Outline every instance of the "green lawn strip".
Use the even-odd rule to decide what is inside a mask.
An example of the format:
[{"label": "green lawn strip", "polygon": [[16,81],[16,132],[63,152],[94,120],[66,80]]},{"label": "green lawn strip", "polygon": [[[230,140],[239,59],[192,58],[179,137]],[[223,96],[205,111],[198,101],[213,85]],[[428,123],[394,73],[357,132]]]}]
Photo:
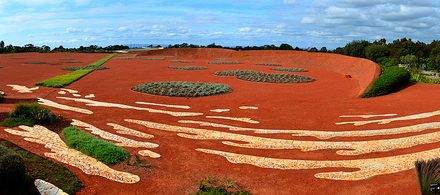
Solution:
[{"label": "green lawn strip", "polygon": [[[25,182],[16,188],[18,189],[11,189],[17,193],[21,192],[25,192],[22,194],[35,194],[31,192],[36,192],[35,186],[33,184],[34,179],[41,179],[53,184],[65,192],[69,194],[73,194],[81,189],[83,185],[79,179],[69,170],[61,165],[54,162],[48,159],[32,153],[25,150],[8,141],[4,140],[0,140],[0,147],[4,147],[11,151],[17,155],[21,158],[26,170],[27,178],[25,178]],[[11,186],[12,188],[15,186]]]},{"label": "green lawn strip", "polygon": [[382,73],[379,77],[373,84],[362,96],[364,98],[374,97],[379,96],[386,95],[395,92],[408,85],[410,82],[411,75],[408,71],[402,68],[396,67],[387,67],[382,69]]},{"label": "green lawn strip", "polygon": [[84,132],[78,128],[73,126],[71,126],[66,128],[62,130],[65,140],[66,144],[71,148],[73,148],[104,163],[108,165],[118,163],[124,161],[130,157],[130,153],[129,153],[123,148],[112,143],[98,138],[94,136],[88,134]]},{"label": "green lawn strip", "polygon": [[68,85],[76,81],[85,76],[93,71],[93,69],[86,69],[84,70],[77,70],[73,72],[63,75],[57,76],[41,82],[40,82],[35,85],[41,86],[52,87],[56,88],[60,88]]},{"label": "green lawn strip", "polygon": [[100,69],[101,68],[97,68],[109,60],[117,54],[111,54],[99,60],[88,65],[86,65],[92,68],[88,69],[82,69],[81,67],[73,72],[67,74],[54,77],[38,83],[35,85],[42,86],[58,88],[64,87],[76,81],[90,73],[96,69]]}]

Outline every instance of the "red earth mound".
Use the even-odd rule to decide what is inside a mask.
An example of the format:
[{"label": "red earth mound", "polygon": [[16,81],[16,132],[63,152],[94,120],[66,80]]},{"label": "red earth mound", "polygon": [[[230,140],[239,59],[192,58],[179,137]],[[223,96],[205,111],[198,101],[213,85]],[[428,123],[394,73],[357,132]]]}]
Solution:
[{"label": "red earth mound", "polygon": [[[160,146],[151,150],[160,154],[160,158],[150,160],[152,167],[147,171],[116,165],[111,168],[140,175],[141,181],[135,184],[122,184],[99,177],[85,174],[76,168],[66,165],[71,170],[87,185],[79,194],[191,194],[196,192],[200,180],[208,175],[231,179],[255,194],[417,194],[419,190],[414,170],[410,168],[401,169],[400,162],[392,160],[398,155],[417,154],[420,159],[427,157],[417,153],[440,148],[440,143],[435,140],[429,141],[429,133],[435,133],[439,128],[433,127],[423,131],[410,131],[396,134],[407,126],[438,121],[440,117],[435,102],[440,98],[439,85],[416,84],[391,95],[363,100],[357,96],[379,75],[378,67],[370,61],[333,54],[310,53],[291,51],[234,51],[218,49],[171,49],[136,54],[143,56],[165,56],[165,60],[145,60],[130,54],[117,56],[105,64],[110,69],[94,72],[67,87],[78,91],[82,98],[89,94],[95,94],[94,101],[115,103],[139,107],[179,112],[196,112],[204,115],[179,117],[142,110],[100,107],[58,98],[62,97],[77,98],[70,94],[60,95],[57,89],[41,88],[30,94],[21,94],[11,90],[5,84],[18,84],[30,87],[36,82],[61,73],[60,66],[38,65],[21,65],[8,60],[12,57],[58,59],[61,54],[17,54],[0,56],[1,62],[7,61],[0,70],[0,86],[8,95],[5,103],[1,104],[3,113],[13,108],[13,102],[40,97],[62,104],[88,109],[95,113],[90,115],[52,108],[58,114],[70,119],[77,119],[91,124],[110,133],[117,133],[106,123],[116,123],[155,136],[148,140],[126,135],[131,139],[156,143]],[[366,166],[376,159],[391,157],[388,161],[372,165],[380,170],[389,163],[398,170],[394,173],[385,173],[357,180],[350,180],[350,173],[360,169],[334,167],[293,169],[271,168],[249,163],[237,164],[229,161],[222,156],[200,152],[200,148],[278,159],[328,161],[335,162],[339,160],[360,160]],[[222,95],[194,98],[163,97],[133,92],[130,87],[143,83],[160,81],[183,81],[223,83],[231,86],[233,92]],[[240,80],[234,77],[220,77],[213,74],[217,71],[246,69],[272,73],[281,73],[264,66],[256,66],[255,63],[279,63],[284,67],[307,68],[309,72],[296,73],[318,79],[312,83],[290,84],[259,83]],[[260,134],[253,131],[233,131],[229,129],[180,123],[179,120],[195,120],[258,129],[305,130],[309,133],[333,131],[338,132],[374,130],[399,128],[385,131],[395,133],[364,136],[335,137],[324,141],[312,136],[293,136],[289,133]],[[243,135],[280,140],[312,141],[307,143],[292,144],[296,147],[323,147],[324,149],[302,151],[297,148],[283,149],[240,147],[224,144],[230,142],[237,144],[246,143],[235,138]],[[0,137],[11,141],[33,152],[43,156],[48,150],[41,145],[28,142],[17,136],[1,131]],[[325,149],[335,143],[355,142],[373,141],[359,149],[372,152],[356,155],[341,155],[335,151],[345,149],[349,150],[354,144],[339,148]],[[231,133],[235,136],[206,140],[204,136],[194,136],[194,133],[174,133],[182,127],[202,128],[217,133]],[[400,117],[433,111],[418,118],[410,117],[392,120],[387,123],[376,122],[359,126],[348,124],[337,126],[337,122],[374,120]],[[176,126],[167,131],[162,128],[147,127],[125,121],[123,119],[134,119]],[[314,174],[343,171],[347,174],[345,179],[320,179]],[[174,70],[167,67],[185,65],[207,66],[207,70],[190,71]],[[256,124],[205,117],[216,116],[247,118],[261,122]],[[341,118],[342,115],[362,115],[367,114],[397,114],[397,116],[369,118]],[[139,101],[162,104],[191,106],[189,110],[134,103]],[[106,54],[70,54],[86,60],[94,61]],[[423,138],[409,147],[401,143],[398,138],[408,141],[413,136],[419,136]],[[239,61],[243,64],[207,64],[225,57],[221,61]],[[256,106],[257,110],[241,110],[239,106]],[[214,109],[231,109],[222,113],[210,112]],[[177,63],[170,60],[189,60],[191,63]],[[387,145],[388,151],[372,151],[373,148],[383,149]],[[140,149],[127,148],[133,155]],[[290,144],[274,145],[278,147],[286,147]]]}]

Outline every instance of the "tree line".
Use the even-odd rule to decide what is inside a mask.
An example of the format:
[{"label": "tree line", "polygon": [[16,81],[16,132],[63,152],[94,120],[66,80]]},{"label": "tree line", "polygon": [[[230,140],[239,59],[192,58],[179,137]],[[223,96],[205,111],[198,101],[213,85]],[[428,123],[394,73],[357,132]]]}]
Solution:
[{"label": "tree line", "polygon": [[129,47],[124,45],[112,45],[104,47],[102,47],[95,45],[85,46],[81,46],[77,48],[65,48],[62,46],[56,47],[52,49],[48,46],[46,45],[40,46],[36,46],[32,44],[27,44],[23,46],[15,46],[11,44],[7,45],[5,45],[4,41],[0,41],[0,53],[12,53],[33,52],[42,52],[40,53],[49,52],[112,52],[110,51],[129,49]]}]

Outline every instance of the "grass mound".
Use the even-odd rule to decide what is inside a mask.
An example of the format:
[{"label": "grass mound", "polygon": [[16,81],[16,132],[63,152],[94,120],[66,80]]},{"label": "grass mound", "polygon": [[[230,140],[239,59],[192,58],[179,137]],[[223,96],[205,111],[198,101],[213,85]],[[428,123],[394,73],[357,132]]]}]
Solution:
[{"label": "grass mound", "polygon": [[379,96],[386,95],[395,92],[404,87],[408,85],[410,82],[411,75],[408,71],[402,68],[396,67],[385,67],[387,68],[383,68],[382,73],[380,76],[373,84],[362,96],[364,98],[374,97]]},{"label": "grass mound", "polygon": [[145,93],[156,95],[166,96],[187,97],[196,97],[207,96],[226,93],[230,92],[232,90],[229,86],[222,84],[212,83],[190,82],[153,82],[139,85],[132,88],[132,90],[140,92]]},{"label": "grass mound", "polygon": [[260,63],[255,65],[264,66],[283,66],[281,64],[269,63]]},{"label": "grass mound", "polygon": [[168,68],[172,69],[181,70],[204,70],[208,69],[207,67],[203,66],[169,66]]},{"label": "grass mound", "polygon": [[58,88],[64,87],[76,81],[85,76],[93,71],[93,69],[87,69],[83,70],[79,70],[63,75],[54,77],[44,81],[37,83],[38,86],[42,86]]},{"label": "grass mound", "polygon": [[249,70],[232,70],[228,71],[216,72],[215,75],[220,76],[234,76],[238,78],[238,79],[255,82],[279,83],[302,83],[315,81],[315,79],[307,76],[290,74],[273,74],[265,73]]},{"label": "grass mound", "polygon": [[243,64],[241,62],[231,61],[216,61],[212,62],[208,62],[208,64]]},{"label": "grass mound", "polygon": [[251,195],[251,193],[246,191],[245,191],[232,180],[230,179],[225,180],[227,181],[221,181],[214,177],[210,176],[208,176],[200,182],[199,187],[199,191],[195,194],[198,195]]},{"label": "grass mound", "polygon": [[115,164],[124,161],[130,157],[130,154],[123,148],[112,143],[98,138],[94,136],[88,134],[77,128],[72,126],[66,128],[62,130],[67,145],[71,148],[73,148],[106,164]]},{"label": "grass mound", "polygon": [[108,67],[104,66],[92,66],[89,65],[85,66],[81,66],[71,67],[63,68],[62,70],[72,71],[81,70],[101,70],[108,69]]},{"label": "grass mound", "polygon": [[428,195],[432,194],[430,191],[430,184],[440,183],[440,158],[430,160],[426,161],[422,160],[419,160],[415,162],[415,168],[419,183],[421,192],[424,195]]},{"label": "grass mound", "polygon": [[271,68],[271,70],[279,71],[288,72],[308,72],[308,70],[303,68]]},{"label": "grass mound", "polygon": [[[10,142],[4,140],[0,140],[0,156],[2,156],[7,153],[2,151],[6,148],[16,156],[19,156],[21,160],[19,160],[15,157],[7,162],[6,166],[14,166],[12,170],[8,171],[8,175],[14,174],[14,177],[7,177],[8,182],[19,178],[22,179],[22,165],[24,165],[26,174],[24,179],[16,189],[13,185],[9,185],[9,191],[7,194],[39,194],[36,190],[33,181],[36,179],[42,179],[53,184],[69,194],[73,194],[81,189],[83,185],[79,179],[69,170],[61,165],[45,158],[27,151]],[[1,180],[0,185],[4,184],[2,172],[0,178]],[[1,189],[8,190],[7,188],[0,187],[0,194],[3,194]],[[7,167],[0,165],[1,169],[7,168]],[[14,163],[10,162],[14,160]]]},{"label": "grass mound", "polygon": [[9,115],[10,116],[0,123],[1,126],[12,127],[22,125],[32,126],[36,124],[52,124],[60,121],[59,117],[52,113],[52,111],[42,106],[37,103],[18,103],[15,108]]}]

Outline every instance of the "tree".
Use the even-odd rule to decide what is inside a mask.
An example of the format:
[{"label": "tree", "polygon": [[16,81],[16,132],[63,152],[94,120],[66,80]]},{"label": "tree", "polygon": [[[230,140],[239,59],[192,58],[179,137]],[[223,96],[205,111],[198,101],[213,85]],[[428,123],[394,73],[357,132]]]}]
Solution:
[{"label": "tree", "polygon": [[0,50],[3,50],[5,48],[5,44],[3,40],[1,41],[0,42]]},{"label": "tree", "polygon": [[379,60],[380,59],[384,57],[388,57],[390,53],[390,52],[387,46],[382,45],[378,45],[374,44],[367,47],[365,53],[367,58],[373,61],[378,62]]},{"label": "tree", "polygon": [[315,47],[313,47],[309,49],[309,52],[318,52],[318,49]]},{"label": "tree", "polygon": [[320,50],[320,52],[328,52],[328,49],[326,47],[322,47]]},{"label": "tree", "polygon": [[417,68],[417,63],[418,59],[417,56],[410,54],[403,56],[400,58],[400,62],[405,65],[406,65],[411,68]]},{"label": "tree", "polygon": [[345,46],[343,50],[343,54],[346,55],[357,57],[366,58],[366,53],[365,55],[366,49],[370,44],[371,43],[365,40],[356,40],[349,43]]},{"label": "tree", "polygon": [[293,47],[291,45],[284,43],[280,45],[279,48],[281,50],[293,50]]}]

